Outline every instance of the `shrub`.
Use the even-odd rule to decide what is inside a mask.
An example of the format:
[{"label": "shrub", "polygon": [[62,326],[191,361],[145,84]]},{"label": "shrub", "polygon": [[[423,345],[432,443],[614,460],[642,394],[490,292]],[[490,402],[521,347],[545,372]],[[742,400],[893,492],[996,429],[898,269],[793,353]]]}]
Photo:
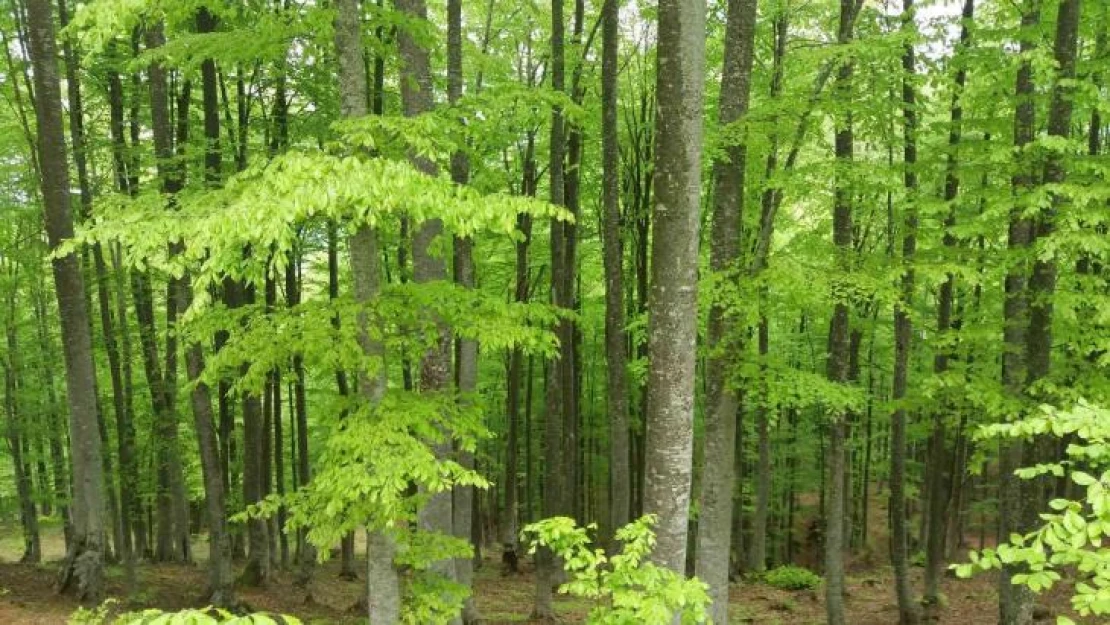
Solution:
[{"label": "shrub", "polygon": [[622,547],[621,552],[610,555],[593,546],[589,533],[596,526],[578,527],[574,520],[566,517],[556,517],[539,521],[524,528],[523,535],[533,554],[539,546],[545,546],[562,559],[571,579],[560,587],[559,592],[597,602],[585,621],[589,625],[633,625],[674,623],[676,618],[683,625],[707,622],[708,587],[696,578],[689,579],[669,569],[658,567],[647,560],[656,543],[652,527],[655,521],[654,515],[647,515],[618,530],[615,537]]},{"label": "shrub", "polygon": [[814,589],[820,586],[823,580],[820,576],[805,568],[796,566],[781,566],[766,573],[763,578],[765,583],[773,587],[785,590],[807,590]]}]

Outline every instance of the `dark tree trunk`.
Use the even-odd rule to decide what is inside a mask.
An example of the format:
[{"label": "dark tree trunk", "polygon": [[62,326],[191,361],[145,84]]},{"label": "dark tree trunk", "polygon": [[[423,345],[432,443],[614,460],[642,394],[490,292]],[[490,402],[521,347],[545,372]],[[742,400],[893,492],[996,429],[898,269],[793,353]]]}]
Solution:
[{"label": "dark tree trunk", "polygon": [[[176,371],[170,371],[171,366],[176,369],[176,342],[173,325],[177,314],[176,296],[167,291],[166,315],[169,328],[165,352],[165,370],[160,368],[151,286],[148,278],[135,271],[133,280],[143,283],[136,288],[136,307],[143,347],[143,356],[154,409],[154,428],[157,438],[157,471],[158,479],[157,512],[158,524],[154,558],[161,561],[188,560],[188,527],[184,501],[177,500],[184,496],[184,480],[177,437],[177,418],[175,404]],[[162,192],[170,198],[180,190],[183,181],[179,167],[174,161],[174,131],[170,108],[170,96],[166,69],[158,62],[152,62],[147,70],[150,89],[152,132]],[[164,46],[163,26],[160,22],[146,29],[146,45],[149,50]]]},{"label": "dark tree trunk", "polygon": [[[849,413],[834,414],[828,426],[828,447],[826,452],[824,557],[826,584],[826,614],[829,625],[844,625],[844,546],[845,508],[844,478],[846,473],[846,431]],[[828,342],[827,377],[833,383],[848,384],[850,371],[850,302],[834,294],[834,308],[830,326]],[[840,177],[835,182],[833,214],[833,242],[837,249],[836,267],[842,281],[851,270],[853,241],[852,190],[846,180]],[[848,167],[852,164],[854,138],[849,104],[846,112],[835,120],[835,156],[839,166]],[[856,7],[856,0],[841,0],[837,40],[839,45],[846,46],[852,41]],[[837,99],[848,104],[852,98],[853,58],[843,58],[836,77]]]},{"label": "dark tree trunk", "polygon": [[[1036,173],[1024,147],[1034,140],[1035,131],[1034,72],[1030,55],[1038,46],[1033,32],[1040,22],[1040,0],[1028,0],[1021,5],[1022,36],[1020,46],[1023,61],[1019,67],[1015,87],[1016,106],[1014,116],[1014,144],[1017,156],[1016,171],[1010,181],[1015,204],[1010,213],[1007,248],[1021,253],[1033,242],[1033,222],[1024,215],[1024,198],[1029,197],[1036,182]],[[1027,268],[1023,262],[1008,266],[1005,282],[1004,319],[1004,346],[1002,362],[1002,382],[1006,390],[1014,396],[1022,395],[1027,374],[1026,349],[1026,333],[1029,322],[1029,295],[1027,287]],[[1022,485],[1013,472],[1022,464],[1023,446],[1019,441],[1002,444],[999,468],[1001,478],[999,500],[999,534],[1004,537],[1025,527],[1020,519],[1024,494]],[[1026,587],[1012,584],[1011,579],[1019,570],[1012,566],[1004,566],[999,577],[999,621],[1004,625],[1028,625],[1032,619],[1033,596]]]},{"label": "dark tree trunk", "polygon": [[[16,485],[24,543],[24,551],[20,561],[24,563],[39,563],[42,556],[41,541],[30,466],[25,457],[25,445],[27,433],[24,426],[26,422],[20,417],[17,395],[19,372],[15,299],[15,281],[13,280],[7,308],[5,331],[7,352],[4,359],[4,401],[7,436],[12,460],[14,481]],[[15,270],[9,268],[10,277],[15,278]]]},{"label": "dark tree trunk", "polygon": [[627,362],[627,337],[625,332],[622,223],[620,200],[620,152],[618,119],[619,27],[619,0],[605,0],[602,9],[602,106],[603,228],[604,266],[606,289],[605,343],[607,370],[607,388],[606,403],[609,419],[610,452],[609,531],[614,533],[630,521],[631,487],[630,483],[629,412]]},{"label": "dark tree trunk", "polygon": [[[120,504],[125,546],[121,555],[125,564],[128,587],[133,590],[136,584],[134,561],[144,554],[146,546],[146,530],[138,497],[139,478],[134,425],[132,359],[131,342],[127,317],[126,277],[117,257],[113,253],[114,287],[114,302],[119,330],[123,411],[116,414],[117,450],[120,474]],[[123,85],[119,73],[112,69],[108,73],[108,93],[113,161],[117,192],[130,195],[135,192],[129,170],[125,132]]]},{"label": "dark tree trunk", "polygon": [[[212,408],[211,389],[205,384],[198,381],[204,367],[202,346],[198,344],[185,345],[186,375],[192,387],[190,394],[205,492],[209,545],[209,586],[206,601],[217,607],[231,607],[235,605],[231,541],[226,519],[226,501],[229,490]],[[214,59],[205,59],[201,65],[202,93],[205,145],[204,160],[204,178],[207,185],[215,188],[221,183],[222,158],[218,101],[218,81]],[[196,18],[197,32],[214,32],[218,19],[205,8],[200,8]],[[193,297],[187,279],[177,282],[178,291],[177,298],[183,309],[188,307]]]},{"label": "dark tree trunk", "polygon": [[[462,96],[463,83],[462,18],[462,0],[448,0],[447,7],[448,35],[448,101],[454,105]],[[478,342],[459,338],[455,344],[455,357],[456,361],[455,382],[462,401],[472,401],[471,397],[477,390],[478,368]],[[452,494],[452,531],[456,538],[471,541],[474,528],[474,519],[476,507],[474,486],[456,486]],[[475,267],[472,254],[474,243],[470,237],[454,237],[453,279],[459,285],[468,289],[476,289]],[[469,163],[464,151],[451,154],[451,178],[456,184],[463,185],[469,183]],[[475,558],[460,558],[455,560],[455,580],[469,589],[473,585]],[[461,621],[467,625],[478,623],[480,619],[472,594],[464,602]],[[457,460],[464,468],[473,469],[476,461],[470,452],[458,451]],[[476,552],[481,548],[480,540],[471,542]]]},{"label": "dark tree trunk", "polygon": [[[547,386],[545,391],[543,500],[541,508],[545,517],[564,515],[571,511],[567,496],[570,485],[567,479],[564,444],[567,416],[565,379],[562,373],[572,357],[573,329],[569,322],[561,320],[555,330],[559,342],[558,353],[549,366]],[[565,125],[562,108],[557,104],[552,110],[549,150],[550,202],[557,206],[565,206]],[[537,555],[536,593],[532,617],[545,622],[555,621],[555,614],[552,599],[552,589],[557,583],[559,573],[557,561],[547,549],[541,549]],[[569,296],[564,290],[569,285],[562,275],[567,268],[564,222],[552,218],[550,226],[551,303],[558,307],[566,307]],[[565,60],[564,56],[565,16],[563,0],[551,0],[551,89],[557,93],[565,90]]]},{"label": "dark tree trunk", "polygon": [[[894,316],[895,356],[892,394],[896,405],[891,422],[891,462],[889,511],[891,522],[891,560],[895,575],[895,592],[899,610],[899,623],[909,625],[918,621],[918,610],[915,604],[909,579],[908,532],[906,509],[906,438],[907,418],[906,409],[901,403],[906,395],[913,331],[910,311],[913,305],[915,282],[914,258],[916,247],[918,184],[916,168],[917,151],[916,146],[917,122],[915,79],[915,54],[913,44],[907,43],[904,47],[902,62],[902,91],[904,144],[903,153],[903,174],[906,199],[903,216],[902,249],[902,272],[900,300],[896,303]],[[908,33],[914,32],[915,9],[912,0],[903,0],[903,30]]]}]

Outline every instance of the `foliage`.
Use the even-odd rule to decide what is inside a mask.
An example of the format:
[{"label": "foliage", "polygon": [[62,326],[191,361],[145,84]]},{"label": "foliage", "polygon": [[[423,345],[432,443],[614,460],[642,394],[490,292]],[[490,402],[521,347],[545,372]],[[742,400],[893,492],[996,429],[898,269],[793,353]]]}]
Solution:
[{"label": "foliage", "polygon": [[784,565],[766,572],[762,577],[763,581],[773,587],[785,590],[808,590],[818,588],[822,583],[822,577],[803,567],[790,565]]},{"label": "foliage", "polygon": [[622,548],[619,554],[607,555],[603,549],[591,547],[590,530],[596,530],[596,525],[578,526],[574,520],[566,517],[554,517],[526,526],[522,532],[534,555],[539,547],[546,547],[561,559],[571,579],[560,587],[560,592],[597,601],[599,605],[591,610],[587,622],[593,625],[665,624],[673,622],[675,616],[679,616],[683,624],[706,622],[706,609],[709,601],[705,584],[696,578],[687,579],[684,575],[651,563],[648,558],[656,543],[652,527],[655,522],[655,515],[646,515],[616,531],[615,537]]},{"label": "foliage", "polygon": [[1037,436],[1050,436],[1067,441],[1067,459],[1017,470],[1016,474],[1026,481],[1045,476],[1061,477],[1067,474],[1072,484],[1081,488],[1081,496],[1075,499],[1057,498],[1049,502],[1050,511],[1038,515],[1043,524],[1026,535],[1014,534],[998,548],[969,553],[970,562],[952,566],[961,577],[1011,564],[1021,565],[1024,571],[1013,576],[1012,583],[1023,585],[1035,592],[1042,592],[1067,579],[1073,590],[1072,605],[1080,615],[1110,616],[1110,545],[1103,544],[1110,536],[1110,410],[1081,401],[1069,411],[1043,405],[1038,413],[1009,424],[995,424],[981,428],[980,437],[1022,439],[1031,445]]},{"label": "foliage", "polygon": [[226,610],[208,608],[182,610],[177,612],[166,612],[153,609],[112,615],[116,601],[109,600],[94,608],[79,608],[69,619],[69,625],[301,625],[301,620],[290,616],[260,613],[237,616]]}]

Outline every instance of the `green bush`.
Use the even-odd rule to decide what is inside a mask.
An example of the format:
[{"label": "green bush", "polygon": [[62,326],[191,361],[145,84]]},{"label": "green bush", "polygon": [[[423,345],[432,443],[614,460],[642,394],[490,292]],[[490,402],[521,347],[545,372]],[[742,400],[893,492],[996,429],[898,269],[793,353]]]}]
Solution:
[{"label": "green bush", "polygon": [[764,582],[773,587],[785,590],[805,590],[814,589],[820,586],[823,580],[820,576],[805,568],[796,566],[781,566],[766,573],[763,577]]},{"label": "green bush", "polygon": [[215,610],[211,608],[182,610],[178,612],[168,612],[152,609],[115,615],[116,601],[110,598],[99,606],[90,609],[81,607],[69,618],[69,625],[301,625],[301,621],[291,616],[259,614],[237,616],[222,610]]},{"label": "green bush", "polygon": [[652,564],[648,558],[656,543],[652,528],[656,520],[655,515],[646,515],[618,530],[615,536],[622,549],[619,553],[609,554],[594,546],[589,534],[597,526],[580,527],[569,517],[554,517],[531,524],[523,529],[522,536],[533,555],[539,546],[545,546],[561,558],[570,579],[558,589],[562,593],[597,602],[586,619],[587,625],[635,625],[676,623],[693,625],[707,622],[708,588],[704,582]]}]

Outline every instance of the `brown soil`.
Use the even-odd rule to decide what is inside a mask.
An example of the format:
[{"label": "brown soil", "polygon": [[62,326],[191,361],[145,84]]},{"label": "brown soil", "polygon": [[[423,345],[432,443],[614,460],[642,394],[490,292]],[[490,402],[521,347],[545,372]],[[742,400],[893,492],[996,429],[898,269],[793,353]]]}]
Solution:
[{"label": "brown soil", "polygon": [[[50,563],[39,565],[16,564],[18,542],[0,540],[0,625],[63,624],[79,606],[71,597],[57,595],[52,588],[61,551],[60,537],[53,531],[47,533],[46,555]],[[339,580],[337,562],[322,564],[311,587],[312,603],[306,603],[307,593],[294,585],[293,572],[279,572],[267,589],[238,589],[239,597],[253,610],[295,615],[307,623],[319,625],[353,625],[364,621],[353,608],[363,592],[362,583]],[[816,625],[824,622],[823,591],[783,591],[758,583],[738,583],[732,587],[732,622],[766,625]],[[139,568],[139,590],[121,604],[130,609],[153,607],[170,610],[200,606],[206,575],[202,566],[142,564]],[[530,566],[520,575],[502,577],[498,563],[490,558],[478,572],[476,579],[476,600],[488,624],[526,623],[534,591]],[[848,578],[846,602],[849,623],[853,625],[892,625],[898,621],[889,566],[879,565],[868,568],[857,559]],[[947,602],[939,623],[957,625],[991,625],[997,622],[996,577],[988,575],[969,580],[944,579],[943,592]],[[593,605],[585,601],[560,596],[556,605],[561,618],[568,623],[580,623]],[[109,594],[114,597],[126,597],[121,567],[110,567],[108,574]],[[1040,599],[1046,606],[1067,606],[1066,591],[1062,589]],[[915,588],[920,588],[920,569],[913,570]]]}]

